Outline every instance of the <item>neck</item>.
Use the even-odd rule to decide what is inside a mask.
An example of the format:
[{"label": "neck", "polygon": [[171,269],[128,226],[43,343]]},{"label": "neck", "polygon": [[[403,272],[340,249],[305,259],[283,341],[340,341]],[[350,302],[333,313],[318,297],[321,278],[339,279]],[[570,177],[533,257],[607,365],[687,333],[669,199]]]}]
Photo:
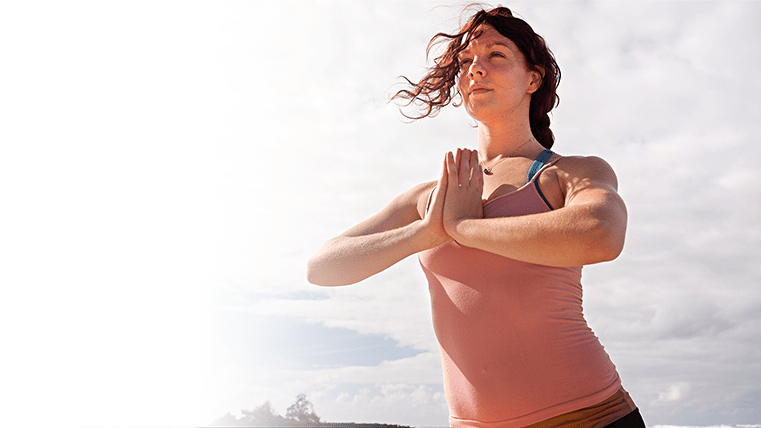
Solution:
[{"label": "neck", "polygon": [[514,156],[519,155],[524,152],[535,151],[538,142],[534,141],[521,147],[525,143],[532,138],[532,133],[527,119],[524,123],[506,123],[496,124],[478,123],[478,150],[481,155],[481,159],[487,163],[496,159],[502,156]]}]

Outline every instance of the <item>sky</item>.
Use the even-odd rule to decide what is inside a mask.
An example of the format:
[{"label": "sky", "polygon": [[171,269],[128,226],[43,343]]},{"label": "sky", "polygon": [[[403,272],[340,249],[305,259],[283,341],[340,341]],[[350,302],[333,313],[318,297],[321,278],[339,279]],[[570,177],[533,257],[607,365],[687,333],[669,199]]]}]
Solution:
[{"label": "sky", "polygon": [[[426,283],[414,256],[376,276],[349,287],[320,288],[305,281],[305,263],[322,242],[380,210],[394,196],[421,182],[436,178],[445,151],[476,145],[475,128],[463,109],[448,107],[436,118],[408,123],[389,99],[405,76],[418,79],[426,68],[425,45],[436,32],[456,30],[464,3],[420,1],[155,1],[3,2],[0,6],[0,338],[3,351],[0,360],[0,424],[33,425],[45,421],[67,426],[195,426],[269,402],[280,415],[304,392],[322,420],[389,423],[421,427],[446,426],[448,417]],[[551,120],[558,154],[602,156],[614,167],[629,214],[626,248],[616,261],[584,267],[584,309],[587,320],[607,350],[649,426],[761,425],[761,229],[759,225],[761,102],[761,1],[515,1],[506,4],[544,36],[561,66],[560,103]]]}]

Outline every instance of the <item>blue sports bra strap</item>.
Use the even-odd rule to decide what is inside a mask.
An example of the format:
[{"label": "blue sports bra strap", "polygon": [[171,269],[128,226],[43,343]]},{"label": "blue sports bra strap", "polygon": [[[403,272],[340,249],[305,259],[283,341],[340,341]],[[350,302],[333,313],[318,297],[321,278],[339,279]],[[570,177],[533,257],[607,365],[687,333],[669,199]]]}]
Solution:
[{"label": "blue sports bra strap", "polygon": [[528,173],[527,178],[527,183],[531,181],[534,176],[544,165],[550,158],[554,153],[550,150],[546,149],[542,151],[533,163]]}]

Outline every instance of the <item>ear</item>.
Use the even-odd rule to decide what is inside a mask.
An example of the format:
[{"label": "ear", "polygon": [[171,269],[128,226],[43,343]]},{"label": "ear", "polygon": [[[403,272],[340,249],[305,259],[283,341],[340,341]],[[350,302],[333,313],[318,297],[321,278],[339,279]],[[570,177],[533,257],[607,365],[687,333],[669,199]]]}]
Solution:
[{"label": "ear", "polygon": [[533,93],[537,91],[540,87],[542,83],[545,72],[543,67],[537,65],[534,70],[530,70],[531,76],[531,80],[529,83],[528,93]]}]

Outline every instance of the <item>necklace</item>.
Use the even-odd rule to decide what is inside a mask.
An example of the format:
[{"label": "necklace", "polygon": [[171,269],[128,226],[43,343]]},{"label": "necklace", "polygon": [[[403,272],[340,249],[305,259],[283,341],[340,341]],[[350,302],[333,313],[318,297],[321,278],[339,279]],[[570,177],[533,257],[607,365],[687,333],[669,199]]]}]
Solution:
[{"label": "necklace", "polygon": [[[533,135],[531,138],[522,144],[517,148],[513,152],[506,156],[504,156],[496,162],[490,167],[486,167],[485,162],[481,162],[481,165],[484,166],[483,173],[487,175],[492,175],[492,169],[498,164],[514,155],[516,153],[524,146],[534,139]],[[480,152],[479,154],[479,161],[480,159]]]}]

